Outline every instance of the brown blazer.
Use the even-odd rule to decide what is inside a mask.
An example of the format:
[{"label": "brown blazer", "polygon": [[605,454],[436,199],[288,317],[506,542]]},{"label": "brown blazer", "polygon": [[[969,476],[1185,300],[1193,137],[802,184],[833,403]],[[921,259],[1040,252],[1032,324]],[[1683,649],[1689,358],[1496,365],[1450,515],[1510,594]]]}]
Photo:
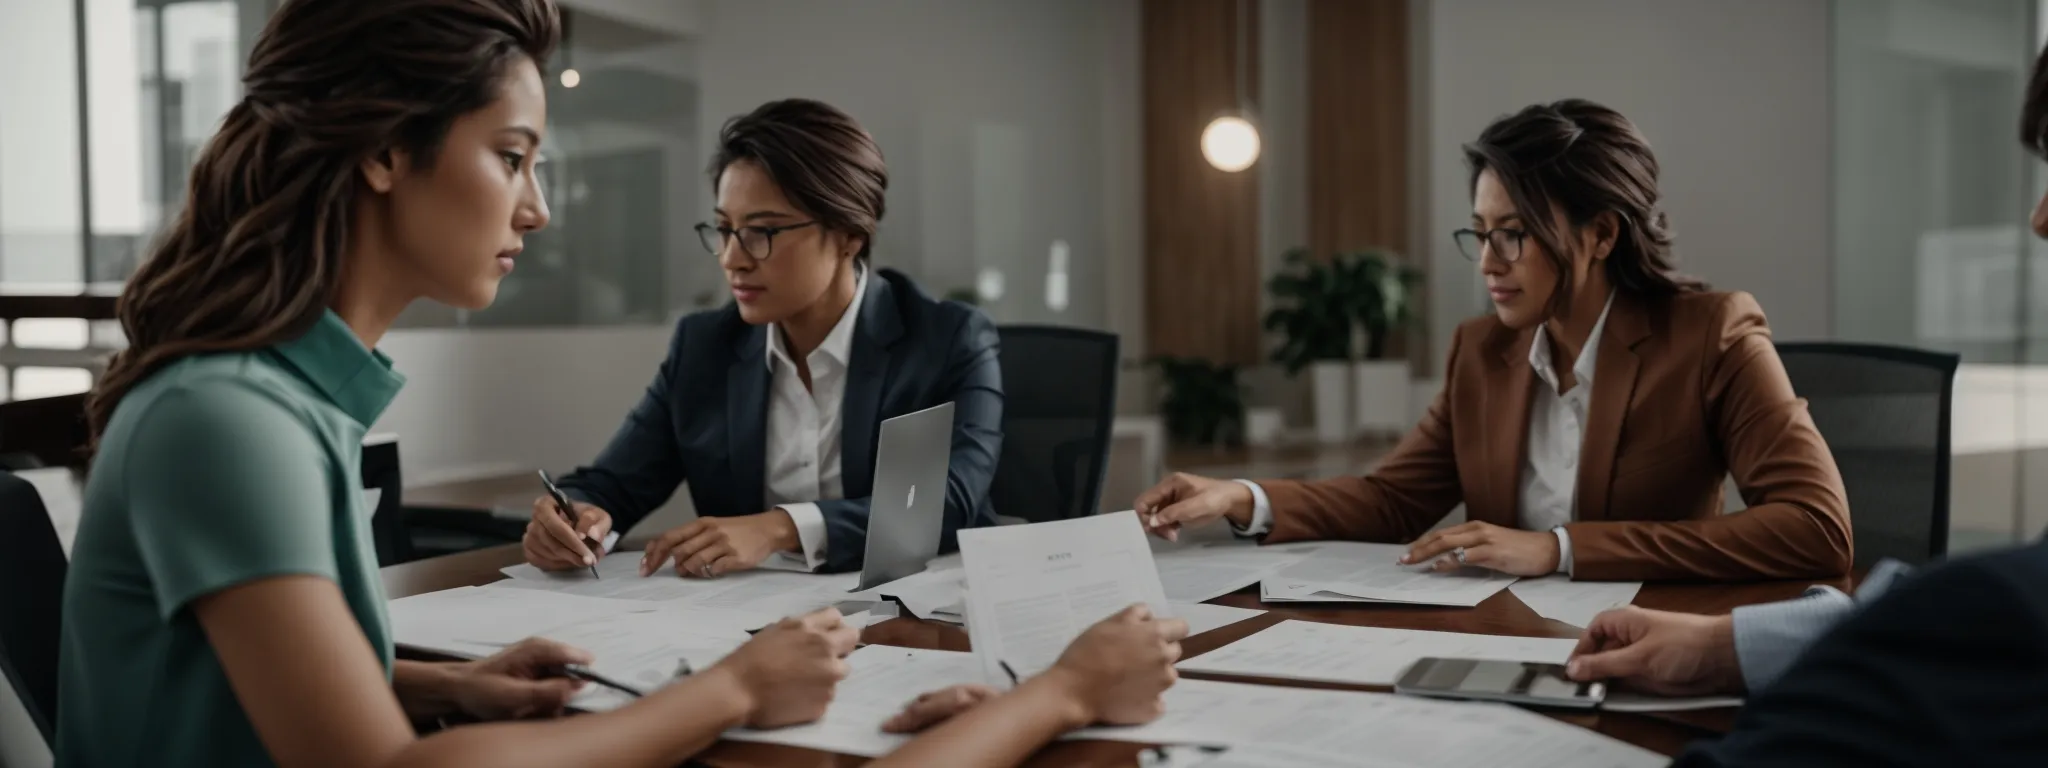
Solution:
[{"label": "brown blazer", "polygon": [[[1578,472],[1574,522],[1568,525],[1577,579],[1603,580],[1816,578],[1841,576],[1852,568],[1851,528],[1843,484],[1830,452],[1792,388],[1773,345],[1765,316],[1751,295],[1739,293],[1690,293],[1660,300],[1617,294],[1601,337]],[[1425,532],[1462,501],[1469,519],[1515,528],[1530,406],[1538,380],[1527,359],[1534,329],[1512,330],[1490,315],[1459,326],[1448,357],[1445,385],[1416,428],[1369,475],[1312,481],[1261,481],[1274,513],[1267,543],[1319,539],[1408,542]],[[1731,472],[1749,508],[1723,515],[1722,485]]]}]

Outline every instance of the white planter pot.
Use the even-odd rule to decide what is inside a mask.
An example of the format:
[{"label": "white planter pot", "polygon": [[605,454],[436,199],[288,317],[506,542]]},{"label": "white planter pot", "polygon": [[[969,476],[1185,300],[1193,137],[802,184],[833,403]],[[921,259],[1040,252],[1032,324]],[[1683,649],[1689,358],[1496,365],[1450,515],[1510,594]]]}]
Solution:
[{"label": "white planter pot", "polygon": [[1280,408],[1268,407],[1246,408],[1245,417],[1245,436],[1247,444],[1261,447],[1275,445],[1284,428],[1284,413]]},{"label": "white planter pot", "polygon": [[1351,381],[1353,364],[1347,360],[1313,362],[1310,367],[1313,395],[1315,432],[1318,442],[1333,444],[1347,442],[1353,437],[1356,427],[1350,414],[1353,395]]},{"label": "white planter pot", "polygon": [[1356,392],[1353,407],[1353,420],[1356,434],[1398,434],[1410,427],[1409,406],[1412,389],[1408,362],[1400,360],[1377,360],[1356,363],[1353,372],[1353,384]]}]

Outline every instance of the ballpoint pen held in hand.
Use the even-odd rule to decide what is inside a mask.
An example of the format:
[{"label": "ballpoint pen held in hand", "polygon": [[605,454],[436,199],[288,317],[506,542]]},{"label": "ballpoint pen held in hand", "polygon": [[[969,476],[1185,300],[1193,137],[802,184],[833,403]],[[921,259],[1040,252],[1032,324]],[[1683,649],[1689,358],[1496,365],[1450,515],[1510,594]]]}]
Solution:
[{"label": "ballpoint pen held in hand", "polygon": [[[571,503],[553,482],[545,470],[537,470],[540,479],[553,500],[557,510],[573,532],[577,522]],[[585,534],[583,541],[593,555],[601,549],[600,543]],[[590,572],[594,579],[599,578],[594,562],[590,566]]]}]

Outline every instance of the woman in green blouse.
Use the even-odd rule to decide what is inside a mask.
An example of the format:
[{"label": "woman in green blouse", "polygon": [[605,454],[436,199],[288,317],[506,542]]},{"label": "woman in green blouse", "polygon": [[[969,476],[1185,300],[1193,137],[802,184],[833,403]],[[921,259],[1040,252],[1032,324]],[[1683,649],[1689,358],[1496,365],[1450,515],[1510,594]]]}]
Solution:
[{"label": "woman in green blouse", "polygon": [[[246,92],[192,168],[187,205],[124,292],[119,312],[131,346],[112,361],[88,408],[98,447],[65,591],[56,754],[59,766],[106,766],[675,765],[732,726],[768,727],[808,721],[822,714],[857,636],[832,610],[782,621],[709,669],[614,712],[543,722],[477,725],[418,739],[407,719],[454,714],[500,721],[559,713],[577,686],[547,673],[586,654],[557,644],[531,640],[481,662],[436,664],[394,660],[365,506],[357,486],[360,439],[404,382],[374,346],[408,304],[422,297],[465,308],[486,307],[517,262],[523,237],[550,219],[534,173],[547,120],[541,67],[560,34],[553,0],[289,0],[258,37],[244,80]],[[997,727],[989,715],[969,715],[943,726],[912,753],[954,764],[1011,760],[1075,721],[1131,719],[1169,683],[1180,623],[1125,614],[1079,640],[1058,667],[1008,695],[1011,738],[977,746],[972,733]]]}]

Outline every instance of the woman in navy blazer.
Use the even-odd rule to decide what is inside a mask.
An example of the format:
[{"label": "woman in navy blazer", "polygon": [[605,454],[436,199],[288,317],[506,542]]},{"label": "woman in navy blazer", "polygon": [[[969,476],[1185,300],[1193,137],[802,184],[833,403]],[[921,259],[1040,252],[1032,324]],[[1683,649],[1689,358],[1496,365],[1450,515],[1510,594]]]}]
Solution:
[{"label": "woman in navy blazer", "polygon": [[773,564],[806,570],[853,571],[862,566],[879,423],[889,418],[951,401],[956,405],[941,548],[954,549],[958,529],[994,522],[987,498],[1001,443],[1002,393],[995,328],[985,315],[964,304],[933,300],[901,273],[869,267],[872,241],[884,208],[887,173],[878,145],[847,113],[813,100],[774,101],[725,124],[712,168],[717,220],[696,226],[706,248],[718,257],[736,301],[723,309],[692,314],[679,321],[668,354],[643,397],[593,464],[566,476],[560,485],[576,509],[573,529],[545,496],[536,500],[523,543],[528,562],[551,570],[583,567],[604,555],[585,544],[640,522],[687,480],[699,520],[663,533],[650,543],[640,566],[644,576],[672,559],[683,576],[706,577]]}]

